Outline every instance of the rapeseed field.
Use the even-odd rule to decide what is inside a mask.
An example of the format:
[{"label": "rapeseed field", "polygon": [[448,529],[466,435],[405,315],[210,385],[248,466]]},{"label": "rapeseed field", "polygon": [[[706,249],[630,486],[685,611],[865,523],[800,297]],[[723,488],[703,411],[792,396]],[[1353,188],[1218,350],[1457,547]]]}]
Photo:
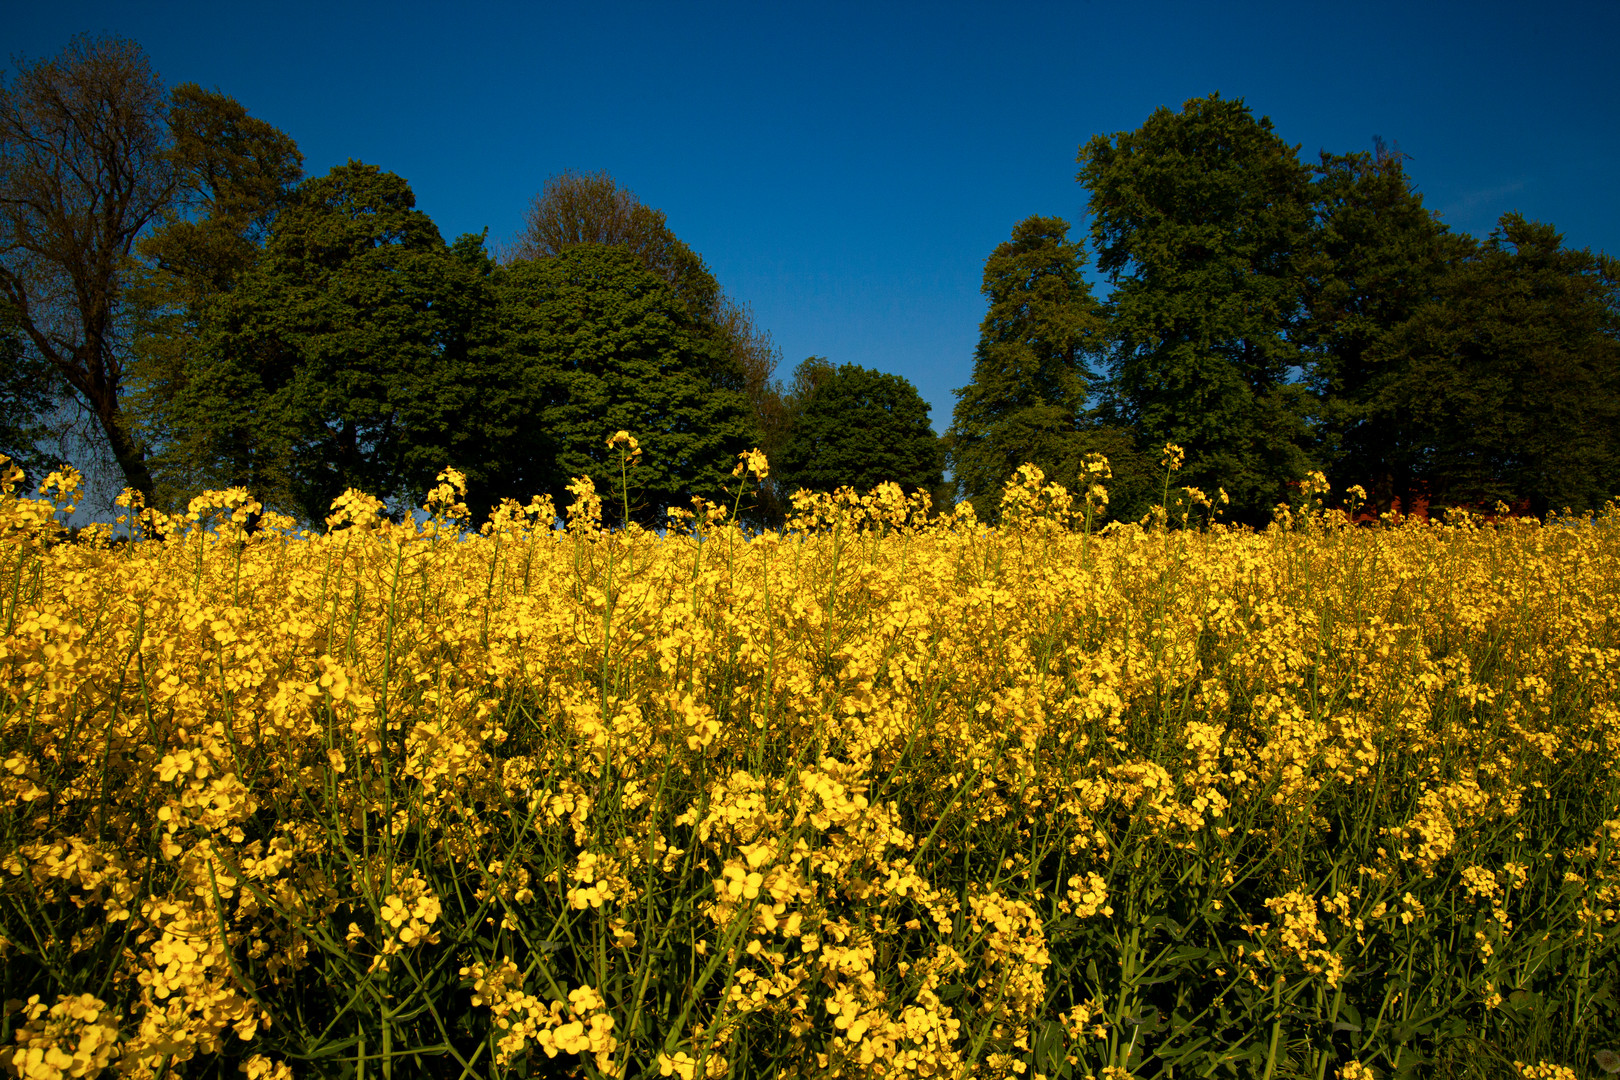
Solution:
[{"label": "rapeseed field", "polygon": [[[63,472],[26,498],[13,468],[0,495],[0,967],[0,1065],[19,1077],[1064,1077],[1595,1077],[1620,1068],[1620,510],[1589,518],[1350,522],[1315,483],[1265,531],[1223,527],[1219,499],[1166,482],[1165,506],[1145,524],[1101,527],[1107,466],[1095,460],[1075,495],[1027,467],[1008,488],[996,528],[889,488],[798,498],[788,529],[758,535],[734,526],[735,508],[700,504],[662,531],[603,527],[602,499],[634,500],[636,444],[620,433],[625,491],[600,494],[581,481],[561,516],[543,499],[469,523],[450,471],[418,524],[389,522],[379,501],[351,491],[317,531],[261,510],[242,490],[208,494],[170,518],[127,499],[123,525],[60,540],[78,479]],[[756,453],[739,463],[739,487],[769,467]]]}]

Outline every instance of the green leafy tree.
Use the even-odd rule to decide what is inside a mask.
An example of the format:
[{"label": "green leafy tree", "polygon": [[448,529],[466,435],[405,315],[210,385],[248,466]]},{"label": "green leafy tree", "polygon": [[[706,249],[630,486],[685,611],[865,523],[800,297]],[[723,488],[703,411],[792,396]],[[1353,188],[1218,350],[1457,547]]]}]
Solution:
[{"label": "green leafy tree", "polygon": [[493,303],[486,293],[489,268],[476,236],[448,248],[402,178],[369,165],[352,162],[301,184],[294,197],[275,217],[264,251],[232,289],[207,304],[203,352],[189,362],[165,425],[197,448],[195,460],[209,462],[209,486],[237,483],[316,522],[345,487],[357,487],[382,497],[418,497],[440,468],[455,464],[486,490],[496,481],[488,464],[511,434],[516,419],[501,407],[516,395],[504,393],[498,356],[474,349],[473,336]]},{"label": "green leafy tree", "polygon": [[1497,501],[1526,501],[1536,514],[1568,507],[1587,510],[1620,493],[1620,263],[1608,256],[1564,247],[1562,238],[1552,227],[1509,213],[1476,252],[1454,264],[1434,298],[1378,343],[1369,361],[1401,368],[1381,389],[1378,420],[1401,432],[1414,474],[1426,481],[1436,502],[1489,508]]},{"label": "green leafy tree", "polygon": [[1404,170],[1401,156],[1377,140],[1375,153],[1322,154],[1313,190],[1317,220],[1307,255],[1301,259],[1305,307],[1298,338],[1310,353],[1308,381],[1317,395],[1317,435],[1323,462],[1336,489],[1359,483],[1371,492],[1377,505],[1388,506],[1395,497],[1411,504],[1413,451],[1408,434],[1377,404],[1383,387],[1404,374],[1404,355],[1381,346],[1391,334],[1433,299],[1452,262],[1468,258],[1474,241],[1450,233],[1428,209]]},{"label": "green leafy tree", "polygon": [[133,41],[79,36],[58,57],[22,65],[0,89],[0,297],[11,310],[33,356],[51,368],[89,414],[128,485],[151,497],[154,482],[123,403],[128,362],[127,269],[136,241],[170,203],[174,188],[164,117],[164,93],[143,52]]},{"label": "green leafy tree", "polygon": [[801,488],[828,491],[847,486],[863,493],[884,482],[896,482],[909,494],[921,490],[933,494],[943,481],[941,445],[929,423],[929,407],[908,379],[847,363],[836,367],[819,357],[810,357],[794,372],[796,393],[790,401],[793,422],[778,459],[772,460],[772,475],[785,495]]},{"label": "green leafy tree", "polygon": [[662,523],[667,507],[686,505],[693,496],[724,501],[737,454],[758,443],[758,431],[738,382],[734,360],[705,334],[674,290],[624,247],[588,243],[569,246],[550,258],[512,261],[495,275],[496,314],[492,339],[507,369],[521,373],[522,392],[533,405],[513,453],[534,493],[547,492],[566,505],[566,485],[572,477],[590,476],[612,513],[610,493],[619,487],[618,457],[604,446],[605,436],[622,428],[637,437],[645,453],[632,479],[633,515],[650,524]]},{"label": "green leafy tree", "polygon": [[606,172],[567,171],[549,178],[525,214],[525,225],[513,245],[511,254],[518,259],[548,259],[581,244],[600,244],[625,248],[672,289],[687,311],[697,332],[715,343],[729,358],[729,367],[735,371],[736,387],[748,400],[764,451],[775,457],[785,437],[787,419],[780,387],[773,377],[780,356],[768,332],[759,328],[749,307],[727,297],[701,257],[675,235],[663,211],[648,206]]},{"label": "green leafy tree", "polygon": [[1257,121],[1243,102],[1215,96],[1188,101],[1179,114],[1160,107],[1139,130],[1095,137],[1080,148],[1078,180],[1090,190],[1091,233],[1101,270],[1115,287],[1107,307],[1114,344],[1109,366],[1111,408],[1145,447],[1174,441],[1187,451],[1183,483],[1227,490],[1240,517],[1259,519],[1313,463],[1307,452],[1310,397],[1298,377],[1305,357],[1292,334],[1302,310],[1297,256],[1308,244],[1312,220],[1309,173],[1264,117]]},{"label": "green leafy tree", "polygon": [[175,170],[176,198],[158,226],[138,244],[139,253],[159,272],[174,278],[171,288],[189,290],[180,296],[194,304],[229,289],[256,261],[278,212],[291,201],[293,189],[302,178],[302,156],[291,136],[252,116],[232,97],[185,83],[171,91],[168,124],[172,141],[168,155]]},{"label": "green leafy tree", "polygon": [[157,226],[136,245],[142,261],[133,271],[130,293],[136,316],[133,411],[140,419],[139,431],[151,455],[159,504],[182,503],[216,472],[216,446],[194,426],[166,430],[162,421],[172,415],[190,366],[201,357],[205,314],[211,301],[231,291],[257,262],[277,213],[289,203],[301,174],[301,156],[291,138],[269,124],[251,117],[235,99],[188,84],[173,89],[168,121],[172,139],[170,158],[176,172],[177,196]]},{"label": "green leafy tree", "polygon": [[1017,223],[1010,240],[999,245],[986,261],[981,289],[990,306],[982,323],[971,384],[956,391],[957,401],[948,438],[950,464],[959,491],[987,520],[995,513],[1003,487],[1023,463],[1035,463],[1055,479],[1072,484],[1084,454],[1097,449],[1096,425],[1088,410],[1094,379],[1088,360],[1102,348],[1107,326],[1082,272],[1086,260],[1083,247],[1067,239],[1069,225],[1063,219],[1034,216]]}]

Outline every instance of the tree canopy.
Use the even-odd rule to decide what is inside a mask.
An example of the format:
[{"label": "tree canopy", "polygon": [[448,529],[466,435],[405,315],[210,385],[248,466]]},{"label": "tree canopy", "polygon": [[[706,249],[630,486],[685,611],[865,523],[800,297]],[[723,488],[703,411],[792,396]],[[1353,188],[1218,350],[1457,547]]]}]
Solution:
[{"label": "tree canopy", "polygon": [[28,486],[36,485],[44,473],[56,465],[40,448],[51,432],[49,416],[56,404],[54,389],[60,380],[54,369],[27,348],[25,339],[14,312],[0,304],[0,451],[23,469]]},{"label": "tree canopy", "polygon": [[1309,248],[1300,261],[1304,317],[1298,326],[1300,343],[1306,351],[1306,381],[1315,395],[1316,442],[1319,461],[1337,487],[1361,484],[1381,506],[1398,497],[1410,503],[1414,481],[1416,431],[1400,425],[1377,403],[1383,387],[1399,374],[1404,359],[1386,347],[1391,334],[1426,304],[1433,302],[1450,264],[1469,255],[1473,241],[1453,234],[1423,204],[1423,198],[1405,172],[1402,156],[1378,140],[1374,153],[1321,154],[1313,191],[1316,221]]},{"label": "tree canopy", "polygon": [[1138,130],[1094,137],[1080,148],[1078,178],[1090,191],[1091,232],[1100,268],[1115,288],[1107,306],[1112,347],[1110,391],[1119,414],[1149,446],[1173,441],[1186,451],[1185,483],[1228,490],[1238,514],[1258,520],[1309,467],[1306,390],[1294,376],[1306,359],[1292,332],[1302,312],[1296,255],[1306,249],[1313,221],[1308,172],[1266,118],[1256,120],[1244,102],[1214,96],[1188,101],[1178,114],[1161,107]]},{"label": "tree canopy", "polygon": [[685,307],[697,332],[713,341],[728,355],[739,381],[736,387],[745,394],[768,452],[779,446],[784,419],[780,389],[773,380],[779,354],[769,334],[757,326],[750,308],[727,297],[701,257],[674,234],[663,211],[648,206],[606,172],[588,173],[570,170],[549,178],[526,212],[524,225],[511,250],[516,259],[551,258],[576,245],[599,244],[624,248],[669,286]]},{"label": "tree canopy", "polygon": [[172,140],[168,155],[175,172],[176,197],[163,213],[160,225],[138,243],[139,253],[154,269],[188,286],[202,298],[228,289],[255,261],[278,211],[290,201],[294,187],[302,178],[302,157],[292,137],[248,113],[233,97],[184,83],[171,91],[168,124]]},{"label": "tree canopy", "polygon": [[821,357],[809,357],[795,371],[796,392],[788,403],[792,419],[784,446],[771,468],[781,491],[788,494],[800,488],[829,491],[848,486],[862,493],[886,481],[896,483],[908,493],[925,491],[932,495],[943,479],[941,446],[929,423],[929,407],[908,379],[852,364],[834,366]]},{"label": "tree canopy", "polygon": [[1431,496],[1443,503],[1488,507],[1497,501],[1519,502],[1538,515],[1566,507],[1587,511],[1620,493],[1620,264],[1610,257],[1567,248],[1553,227],[1508,213],[1486,241],[1452,264],[1430,300],[1375,344],[1369,362],[1390,370],[1369,408],[1380,427],[1401,432],[1402,465],[1429,483]]},{"label": "tree canopy", "polygon": [[588,173],[570,170],[549,178],[526,212],[524,227],[512,248],[515,258],[531,260],[553,257],[576,245],[595,244],[625,248],[673,290],[695,319],[714,312],[722,300],[721,289],[699,255],[673,233],[664,212],[647,206],[606,172]]},{"label": "tree canopy", "polygon": [[[501,498],[549,493],[563,504],[570,479],[589,474],[600,486],[618,483],[601,440],[614,427],[633,431],[649,453],[636,479],[642,516],[651,519],[696,495],[720,499],[737,453],[759,442],[737,356],[676,292],[625,245],[571,243],[550,254],[497,267],[474,236],[447,247],[402,178],[356,161],[289,189],[297,151],[226,100],[204,102],[243,136],[200,202],[202,228],[177,217],[154,234],[147,248],[150,324],[168,332],[148,334],[148,422],[165,479],[177,494],[238,483],[309,520],[320,520],[331,499],[350,485],[387,497],[416,498],[444,465],[455,465],[468,476],[468,505],[479,514]],[[198,250],[236,252],[236,261],[180,258]],[[263,246],[251,242],[262,221]]]},{"label": "tree canopy", "polygon": [[1034,463],[1056,479],[1073,482],[1084,454],[1093,449],[1089,400],[1096,380],[1089,361],[1103,350],[1107,326],[1082,272],[1086,259],[1084,248],[1068,239],[1068,223],[1061,219],[1035,216],[1017,223],[1010,240],[999,245],[986,260],[981,289],[989,308],[981,325],[971,384],[956,390],[957,401],[948,438],[950,462],[958,490],[986,520],[993,516],[1003,487],[1023,463]]},{"label": "tree canopy", "polygon": [[564,504],[565,486],[572,477],[589,476],[605,496],[620,486],[618,459],[604,444],[604,434],[623,428],[637,437],[645,454],[632,479],[632,517],[660,524],[668,507],[686,505],[693,496],[723,501],[737,454],[758,443],[758,431],[740,387],[733,357],[707,336],[671,287],[622,246],[575,244],[548,258],[513,261],[495,275],[496,321],[491,341],[509,370],[520,372],[530,406],[524,417],[521,458],[536,463],[531,482]]},{"label": "tree canopy", "polygon": [[205,317],[212,302],[233,290],[258,260],[277,213],[290,202],[302,173],[300,154],[290,136],[249,115],[242,105],[226,95],[186,84],[172,90],[168,123],[173,141],[169,157],[175,169],[176,196],[152,229],[136,244],[140,262],[132,268],[129,292],[135,328],[130,399],[137,433],[148,454],[158,504],[182,505],[201,488],[216,482],[218,445],[207,436],[216,425],[186,421],[185,383],[204,349]]},{"label": "tree canopy", "polygon": [[232,289],[209,302],[201,350],[191,355],[164,425],[181,445],[189,445],[209,487],[243,483],[262,497],[319,521],[332,499],[350,486],[385,497],[422,493],[445,464],[459,463],[480,481],[472,464],[503,420],[468,355],[472,316],[482,294],[479,268],[449,250],[402,178],[370,165],[352,162],[303,183],[274,220],[263,252]]}]

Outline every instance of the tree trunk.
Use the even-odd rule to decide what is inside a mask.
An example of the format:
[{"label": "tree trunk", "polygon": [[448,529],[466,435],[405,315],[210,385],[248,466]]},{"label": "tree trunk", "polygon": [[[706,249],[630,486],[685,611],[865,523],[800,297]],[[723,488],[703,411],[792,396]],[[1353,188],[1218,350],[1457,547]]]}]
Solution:
[{"label": "tree trunk", "polygon": [[112,452],[125,477],[127,486],[140,493],[149,506],[153,504],[155,485],[140,448],[134,442],[123,415],[115,393],[102,395],[95,403],[97,416]]}]

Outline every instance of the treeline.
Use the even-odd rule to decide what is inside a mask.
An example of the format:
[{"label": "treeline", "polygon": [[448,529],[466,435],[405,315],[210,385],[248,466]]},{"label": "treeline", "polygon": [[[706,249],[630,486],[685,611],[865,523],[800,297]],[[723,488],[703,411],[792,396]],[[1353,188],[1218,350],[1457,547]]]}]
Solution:
[{"label": "treeline", "polygon": [[1033,461],[1059,480],[1074,483],[1089,452],[1111,458],[1115,516],[1135,518],[1161,496],[1160,449],[1168,442],[1184,447],[1187,461],[1176,482],[1228,494],[1233,519],[1260,523],[1309,470],[1322,469],[1337,489],[1360,484],[1377,510],[1434,503],[1492,510],[1500,501],[1522,512],[1591,508],[1620,491],[1620,264],[1606,255],[1568,248],[1553,227],[1507,213],[1485,241],[1452,231],[1424,206],[1399,154],[1377,140],[1372,153],[1322,154],[1309,165],[1245,104],[1215,95],[1156,112],[1138,130],[1094,138],[1080,147],[1078,181],[1088,189],[1089,238],[1110,294],[1097,299],[1082,272],[1088,252],[1060,218],[1031,217],[986,262],[983,290],[989,302],[970,386],[960,389],[948,446],[956,482],[982,513],[991,509],[1003,481],[1020,462]]},{"label": "treeline", "polygon": [[[69,394],[81,404],[126,482],[155,506],[181,507],[200,490],[244,485],[267,504],[316,523],[346,487],[416,502],[447,463],[467,474],[469,507],[479,515],[501,499],[549,494],[564,506],[571,478],[588,475],[605,491],[619,481],[603,435],[621,428],[634,432],[646,452],[635,479],[632,513],[653,524],[694,497],[725,502],[739,452],[763,445],[776,463],[772,482],[747,503],[758,516],[779,517],[792,486],[905,479],[911,487],[939,484],[941,452],[916,389],[894,376],[810,358],[786,388],[773,378],[778,351],[664,218],[605,174],[568,173],[551,178],[528,210],[523,231],[498,260],[478,234],[445,241],[402,177],[357,161],[305,178],[296,142],[224,94],[187,84],[165,91],[134,42],[78,38],[60,57],[22,67],[0,97],[0,197],[6,410],[0,448],[37,472],[56,464],[40,448],[54,406]],[[831,428],[872,419],[860,438],[828,445]]]},{"label": "treeline", "polygon": [[1260,522],[1309,469],[1369,489],[1377,506],[1418,501],[1585,509],[1620,490],[1620,399],[1615,262],[1566,247],[1553,229],[1509,214],[1485,242],[1452,232],[1424,207],[1396,152],[1325,155],[1310,166],[1241,103],[1212,96],[1081,147],[1079,180],[1090,192],[1090,241],[1110,294],[1095,297],[1084,274],[1088,250],[1061,219],[1030,217],[986,261],[980,348],[948,433],[936,438],[916,388],[898,376],[812,357],[780,381],[776,347],[665,219],[605,174],[564,173],[545,182],[515,240],[493,253],[482,234],[445,240],[400,176],[358,161],[306,178],[295,141],[219,91],[163,86],[134,42],[79,37],[59,57],[20,66],[0,95],[0,449],[36,472],[56,464],[41,448],[71,402],[134,490],[172,510],[203,489],[245,485],[269,505],[315,523],[348,486],[414,504],[446,463],[467,474],[471,510],[545,493],[565,505],[569,480],[588,475],[605,491],[618,482],[605,434],[630,429],[645,447],[631,513],[652,524],[693,497],[727,501],[738,452],[760,445],[772,461],[770,481],[747,502],[761,523],[779,522],[796,488],[867,487],[883,481],[973,501],[988,519],[1002,484],[1026,460],[1073,484],[1091,453],[1113,462],[1113,515],[1133,519],[1159,497],[1158,450],[1169,441],[1187,450],[1182,482],[1228,493],[1232,518]]}]

